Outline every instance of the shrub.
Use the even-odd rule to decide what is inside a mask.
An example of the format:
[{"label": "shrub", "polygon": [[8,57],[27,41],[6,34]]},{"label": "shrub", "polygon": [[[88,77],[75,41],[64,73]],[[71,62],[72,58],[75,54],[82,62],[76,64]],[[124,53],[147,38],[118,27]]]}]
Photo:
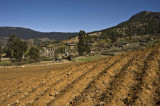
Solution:
[{"label": "shrub", "polygon": [[28,53],[28,54],[30,57],[30,59],[32,59],[36,61],[39,61],[40,54],[39,53],[39,49],[36,47],[31,47]]},{"label": "shrub", "polygon": [[1,61],[0,64],[2,66],[10,66],[14,64],[10,61]]},{"label": "shrub", "polygon": [[51,58],[44,56],[42,58],[41,56],[41,61],[48,61],[53,60]]},{"label": "shrub", "polygon": [[22,63],[25,64],[35,63],[37,62],[33,59],[28,59]]}]

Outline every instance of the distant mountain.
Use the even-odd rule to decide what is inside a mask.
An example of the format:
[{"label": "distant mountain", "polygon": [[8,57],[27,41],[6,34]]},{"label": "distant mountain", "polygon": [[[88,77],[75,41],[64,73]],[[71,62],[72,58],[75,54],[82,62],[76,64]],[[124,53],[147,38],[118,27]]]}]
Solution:
[{"label": "distant mountain", "polygon": [[60,40],[66,39],[72,36],[74,36],[78,34],[76,33],[72,33],[56,32],[40,32],[32,30],[27,28],[17,27],[0,27],[0,37],[8,37],[13,34],[14,34],[18,37],[22,39],[29,39],[34,38],[32,39],[46,38]]},{"label": "distant mountain", "polygon": [[143,11],[134,15],[127,21],[121,23],[116,26],[109,28],[98,31],[92,32],[88,34],[93,35],[95,35],[103,37],[114,36],[112,35],[119,36],[128,36],[139,35],[152,34],[150,35],[160,33],[160,12]]},{"label": "distant mountain", "polygon": [[[128,20],[119,24],[116,26],[98,31],[96,31],[89,33],[88,34],[92,36],[99,36],[103,38],[105,38],[111,36],[119,36],[119,37],[139,35],[152,34],[150,35],[160,33],[160,12],[143,11],[134,15]],[[0,37],[8,37],[13,34],[14,34],[18,37],[23,39],[27,39],[34,38],[32,39],[46,38],[60,40],[62,40],[70,38],[75,39],[77,34],[78,33],[72,33],[54,32],[40,32],[32,30],[27,28],[15,27],[0,27]]]},{"label": "distant mountain", "polygon": [[131,17],[130,20],[141,20],[142,18],[142,20],[146,19],[147,20],[151,20],[155,19],[160,21],[160,12],[155,12],[147,11],[143,11],[141,12],[136,14]]}]

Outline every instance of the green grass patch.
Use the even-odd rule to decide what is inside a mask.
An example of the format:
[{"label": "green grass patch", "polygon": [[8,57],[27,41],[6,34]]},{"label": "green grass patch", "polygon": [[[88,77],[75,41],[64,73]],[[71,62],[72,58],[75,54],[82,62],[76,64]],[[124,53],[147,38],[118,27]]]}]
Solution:
[{"label": "green grass patch", "polygon": [[0,66],[8,66],[12,65],[12,62],[10,61],[1,61],[0,64]]},{"label": "green grass patch", "polygon": [[160,44],[160,39],[157,39],[153,42],[156,44]]},{"label": "green grass patch", "polygon": [[148,43],[144,46],[148,48],[149,47],[151,47],[155,44],[151,42],[149,43]]},{"label": "green grass patch", "polygon": [[74,59],[74,61],[80,62],[84,62],[96,60],[102,58],[107,57],[102,55],[96,55],[98,56],[94,56],[84,57],[79,57]]}]

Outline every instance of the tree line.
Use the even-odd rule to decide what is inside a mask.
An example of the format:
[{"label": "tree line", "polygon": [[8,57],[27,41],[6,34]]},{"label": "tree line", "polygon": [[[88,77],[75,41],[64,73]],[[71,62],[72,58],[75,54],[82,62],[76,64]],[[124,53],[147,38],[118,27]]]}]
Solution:
[{"label": "tree line", "polygon": [[[23,41],[17,37],[15,36],[17,35],[11,35],[8,40],[7,43],[6,47],[4,49],[4,53],[6,53],[6,56],[7,58],[11,58],[12,61],[19,62],[23,60],[24,59],[26,58],[24,57],[28,57],[30,59],[34,59],[32,60],[38,61],[39,55],[40,55],[39,53],[39,49],[36,47],[34,47],[28,48],[27,43],[24,41]],[[2,47],[0,47],[0,54],[2,54]]]}]

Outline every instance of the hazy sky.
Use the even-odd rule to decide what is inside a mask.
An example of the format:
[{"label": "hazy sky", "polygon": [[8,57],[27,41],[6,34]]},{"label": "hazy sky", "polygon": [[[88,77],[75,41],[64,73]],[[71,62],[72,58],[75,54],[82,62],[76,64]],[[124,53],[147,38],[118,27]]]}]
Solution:
[{"label": "hazy sky", "polygon": [[24,27],[43,32],[49,32],[53,31],[60,32],[77,32],[80,30],[84,30],[88,32],[91,31],[99,30],[113,26],[117,25],[121,22],[128,20],[131,16],[138,12],[146,10],[149,11],[160,12],[160,0],[0,0],[0,26],[9,26]]}]

